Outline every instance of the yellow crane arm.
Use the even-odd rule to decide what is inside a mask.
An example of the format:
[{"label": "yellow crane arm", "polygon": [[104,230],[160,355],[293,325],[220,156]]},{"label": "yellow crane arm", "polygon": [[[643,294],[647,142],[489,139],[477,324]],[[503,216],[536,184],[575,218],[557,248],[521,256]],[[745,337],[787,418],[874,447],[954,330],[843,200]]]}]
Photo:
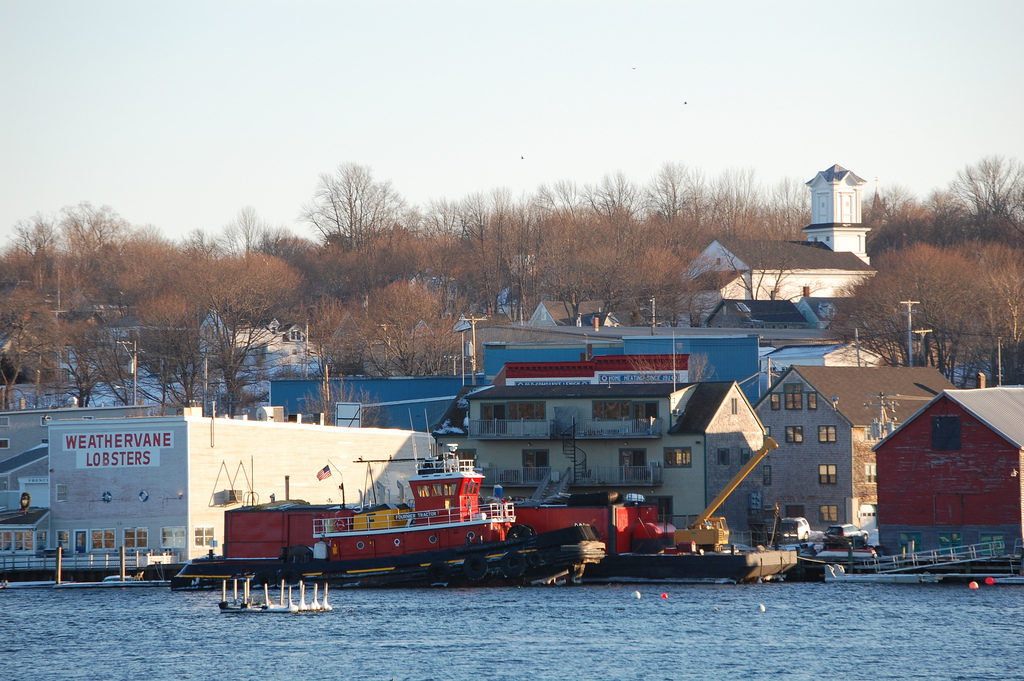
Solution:
[{"label": "yellow crane arm", "polygon": [[701,513],[689,528],[694,528],[698,527],[712,516],[726,499],[761,461],[771,451],[778,447],[777,442],[769,436],[765,436],[763,445],[737,473],[723,489]]}]

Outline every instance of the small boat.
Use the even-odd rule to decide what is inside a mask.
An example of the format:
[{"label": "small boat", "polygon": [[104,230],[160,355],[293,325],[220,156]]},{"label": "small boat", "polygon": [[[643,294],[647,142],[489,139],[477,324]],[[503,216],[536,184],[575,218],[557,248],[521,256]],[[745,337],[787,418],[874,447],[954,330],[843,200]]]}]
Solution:
[{"label": "small boat", "polygon": [[422,458],[409,482],[414,505],[387,505],[361,509],[338,506],[249,507],[225,513],[224,557],[209,556],[188,562],[172,581],[173,588],[201,588],[213,580],[251,577],[255,586],[281,583],[292,586],[308,581],[351,587],[501,584],[558,584],[581,579],[585,566],[605,557],[605,546],[592,526],[581,522],[541,533],[517,524],[514,504],[500,500],[482,505],[478,494],[483,477],[470,460],[459,459],[453,444],[444,455]]}]

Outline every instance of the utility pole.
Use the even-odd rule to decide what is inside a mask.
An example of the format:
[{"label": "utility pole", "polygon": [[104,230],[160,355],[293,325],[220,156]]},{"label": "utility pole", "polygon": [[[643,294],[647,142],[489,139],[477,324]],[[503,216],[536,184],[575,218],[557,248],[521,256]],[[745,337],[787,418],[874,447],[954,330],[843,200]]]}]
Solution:
[{"label": "utility pole", "polygon": [[920,335],[920,344],[922,355],[922,366],[927,366],[927,359],[925,355],[924,336],[927,334],[932,332],[932,329],[915,329],[914,333]]},{"label": "utility pole", "polygon": [[472,385],[477,385],[477,352],[475,326],[477,321],[485,321],[487,317],[476,317],[471,315],[468,317],[463,314],[460,317],[453,330],[459,332],[464,332],[468,327],[471,331],[472,354],[471,359]]},{"label": "utility pole", "polygon": [[130,353],[131,361],[131,368],[133,376],[133,395],[132,406],[138,406],[138,377],[137,356],[138,352],[137,347],[137,340],[132,340],[131,349],[129,350],[127,341],[117,341]]},{"label": "utility pole", "polygon": [[908,362],[908,366],[913,367],[913,338],[912,321],[913,305],[919,304],[919,301],[909,300],[904,301],[900,301],[900,305],[906,305],[907,309],[903,314],[907,314],[907,340]]}]

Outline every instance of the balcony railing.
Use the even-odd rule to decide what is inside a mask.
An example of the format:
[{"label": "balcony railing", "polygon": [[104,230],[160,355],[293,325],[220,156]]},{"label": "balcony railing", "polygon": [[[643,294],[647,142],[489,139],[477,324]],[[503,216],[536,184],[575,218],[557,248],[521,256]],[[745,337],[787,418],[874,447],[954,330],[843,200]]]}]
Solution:
[{"label": "balcony railing", "polygon": [[469,420],[469,435],[474,438],[481,439],[549,439],[551,432],[549,422],[545,420],[509,420],[494,419],[490,420]]},{"label": "balcony railing", "polygon": [[[600,466],[588,468],[583,476],[574,476],[570,482],[571,487],[600,487],[626,485],[642,485],[649,486],[662,484],[662,466],[658,464],[649,464],[642,466]],[[484,485],[517,485],[534,487],[544,480],[551,469],[547,467],[511,468],[489,467],[485,469]]]},{"label": "balcony railing", "polygon": [[662,436],[663,430],[663,420],[659,418],[651,418],[647,419],[622,419],[618,420],[596,419],[581,419],[576,422],[575,439],[600,439],[625,437],[634,438],[657,438]]},{"label": "balcony railing", "polygon": [[[486,477],[493,477],[493,480],[486,480],[485,484],[518,485],[536,486],[546,479],[551,470],[550,467],[527,467],[523,468],[507,468],[489,469],[486,473]],[[493,476],[489,475],[493,472]]]},{"label": "balcony railing", "polygon": [[[595,419],[589,418],[575,421],[575,439],[644,438],[658,438],[663,436],[664,420],[659,418],[637,419]],[[494,419],[490,420],[469,420],[469,436],[478,439],[553,439],[561,436],[564,426],[557,426],[554,421],[540,420],[509,420]]]}]

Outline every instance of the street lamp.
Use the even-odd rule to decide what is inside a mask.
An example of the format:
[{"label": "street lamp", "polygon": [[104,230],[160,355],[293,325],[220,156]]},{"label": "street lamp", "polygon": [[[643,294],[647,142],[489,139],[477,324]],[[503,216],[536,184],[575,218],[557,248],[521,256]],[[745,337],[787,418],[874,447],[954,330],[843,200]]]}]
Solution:
[{"label": "street lamp", "polygon": [[131,349],[129,350],[127,341],[117,341],[130,353],[131,361],[131,366],[133,377],[133,397],[132,406],[138,406],[138,377],[137,356],[138,352],[137,347],[137,340],[133,340],[131,343]]}]

